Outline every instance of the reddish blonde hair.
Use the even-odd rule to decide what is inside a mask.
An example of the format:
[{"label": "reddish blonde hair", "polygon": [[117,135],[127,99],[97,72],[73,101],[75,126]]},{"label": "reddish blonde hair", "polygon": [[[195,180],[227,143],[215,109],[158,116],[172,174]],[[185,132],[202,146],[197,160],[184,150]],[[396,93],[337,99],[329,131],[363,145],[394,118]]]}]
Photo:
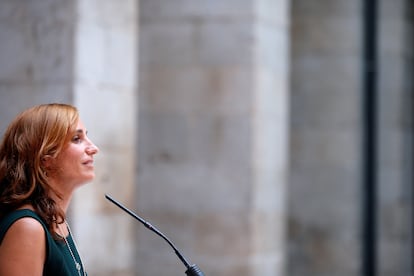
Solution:
[{"label": "reddish blonde hair", "polygon": [[56,193],[48,183],[46,170],[42,165],[42,160],[46,157],[56,157],[61,151],[70,139],[69,133],[73,132],[79,119],[79,115],[77,109],[71,105],[54,103],[56,104],[46,104],[35,106],[24,111],[17,116],[10,124],[6,130],[2,141],[0,145],[0,218],[25,204],[29,204],[33,206],[35,210],[43,219],[53,234],[54,223],[63,221],[65,217],[64,213],[50,196],[51,192]]}]

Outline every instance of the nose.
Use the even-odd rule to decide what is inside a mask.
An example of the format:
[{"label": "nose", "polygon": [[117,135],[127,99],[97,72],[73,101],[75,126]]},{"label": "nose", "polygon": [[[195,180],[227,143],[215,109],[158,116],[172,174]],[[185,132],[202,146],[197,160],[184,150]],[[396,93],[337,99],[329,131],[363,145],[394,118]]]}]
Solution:
[{"label": "nose", "polygon": [[99,148],[94,144],[91,141],[90,144],[86,149],[86,153],[90,155],[94,155],[98,153],[99,152]]}]

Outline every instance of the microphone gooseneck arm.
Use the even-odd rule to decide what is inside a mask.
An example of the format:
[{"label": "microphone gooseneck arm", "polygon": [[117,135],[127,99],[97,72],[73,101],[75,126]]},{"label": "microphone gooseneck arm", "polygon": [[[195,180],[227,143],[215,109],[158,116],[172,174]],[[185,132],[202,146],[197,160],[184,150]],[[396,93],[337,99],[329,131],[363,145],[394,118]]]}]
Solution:
[{"label": "microphone gooseneck arm", "polygon": [[160,231],[155,227],[145,220],[127,208],[117,201],[111,197],[109,195],[105,194],[105,198],[123,210],[137,220],[141,222],[144,226],[158,235],[166,241],[173,249],[176,254],[186,267],[187,269],[186,274],[189,276],[204,276],[203,272],[195,265],[190,265],[189,263],[172,242]]},{"label": "microphone gooseneck arm", "polygon": [[186,259],[183,256],[177,249],[175,245],[162,233],[155,227],[145,220],[115,200],[109,196],[105,195],[106,198],[113,203],[133,217],[139,221],[146,227],[164,239],[173,249],[181,261],[183,262],[187,269],[191,266],[190,265]]}]

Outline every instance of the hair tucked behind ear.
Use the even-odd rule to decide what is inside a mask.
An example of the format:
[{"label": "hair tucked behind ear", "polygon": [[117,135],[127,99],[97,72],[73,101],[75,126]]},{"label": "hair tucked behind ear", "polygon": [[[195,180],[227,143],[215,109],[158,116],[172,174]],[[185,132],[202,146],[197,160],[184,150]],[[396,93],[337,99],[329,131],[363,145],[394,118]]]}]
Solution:
[{"label": "hair tucked behind ear", "polygon": [[64,212],[59,207],[50,195],[53,193],[60,197],[49,184],[47,178],[47,172],[44,167],[42,160],[51,157],[56,157],[69,140],[69,133],[73,131],[76,126],[79,117],[77,109],[71,105],[63,104],[44,104],[27,109],[17,116],[10,124],[6,130],[2,141],[0,145],[0,218],[25,204],[29,204],[33,206],[35,210],[47,224],[52,233],[56,222],[62,222],[65,218]]}]

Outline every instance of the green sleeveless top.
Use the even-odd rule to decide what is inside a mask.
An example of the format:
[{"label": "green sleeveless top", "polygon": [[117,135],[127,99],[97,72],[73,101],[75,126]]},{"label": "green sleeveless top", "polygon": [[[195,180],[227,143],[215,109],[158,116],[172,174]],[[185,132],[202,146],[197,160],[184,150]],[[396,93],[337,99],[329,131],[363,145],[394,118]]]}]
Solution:
[{"label": "green sleeveless top", "polygon": [[[43,271],[43,276],[79,276],[76,266],[68,247],[64,240],[55,240],[49,231],[46,225],[36,213],[28,209],[22,209],[11,212],[0,220],[0,245],[7,231],[15,221],[24,217],[31,217],[40,222],[44,229],[46,234],[46,258]],[[76,259],[80,264],[80,258],[73,240],[71,234],[69,233],[67,240],[72,251]],[[82,267],[80,275],[84,275]]]}]

